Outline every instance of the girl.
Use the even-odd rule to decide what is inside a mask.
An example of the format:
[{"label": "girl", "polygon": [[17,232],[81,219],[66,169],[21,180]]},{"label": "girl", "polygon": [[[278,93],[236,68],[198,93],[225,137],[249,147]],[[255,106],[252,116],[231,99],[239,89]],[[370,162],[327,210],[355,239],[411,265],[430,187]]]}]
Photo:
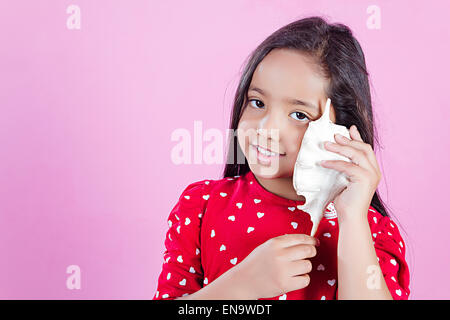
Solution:
[{"label": "girl", "polygon": [[[341,24],[329,24],[320,17],[310,17],[292,23],[278,30],[261,43],[251,55],[241,78],[235,97],[230,128],[238,132],[231,137],[229,151],[223,179],[198,181],[187,186],[169,216],[163,265],[154,299],[407,299],[409,295],[409,273],[405,258],[405,245],[396,225],[389,217],[376,191],[381,175],[373,150],[374,132],[370,91],[364,55],[360,46],[349,28]],[[308,123],[321,117],[328,96],[332,103],[330,113],[333,122],[349,128],[351,139],[336,136],[334,141],[324,148],[347,157],[353,162],[337,161],[324,162],[322,166],[344,172],[351,182],[328,206],[316,234],[316,238],[309,236],[312,224],[308,213],[298,209],[305,199],[295,193],[292,180],[294,166]]]}]

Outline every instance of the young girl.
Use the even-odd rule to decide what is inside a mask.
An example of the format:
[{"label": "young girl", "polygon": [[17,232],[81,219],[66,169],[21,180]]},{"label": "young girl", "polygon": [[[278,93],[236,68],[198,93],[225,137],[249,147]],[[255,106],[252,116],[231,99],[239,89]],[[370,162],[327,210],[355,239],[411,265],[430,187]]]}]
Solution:
[{"label": "young girl", "polygon": [[[320,17],[310,17],[292,23],[278,30],[261,43],[251,55],[241,78],[235,97],[230,128],[238,132],[232,137],[223,179],[198,181],[187,186],[168,218],[169,229],[165,241],[164,261],[154,299],[407,299],[409,295],[409,273],[405,258],[405,244],[396,225],[389,217],[376,191],[381,175],[373,150],[374,132],[370,91],[364,55],[360,46],[349,28],[341,24],[329,24]],[[334,123],[346,126],[350,131],[350,139],[336,136],[335,141],[324,148],[349,158],[351,162],[335,160],[321,165],[345,173],[351,182],[327,207],[314,238],[309,236],[312,225],[309,214],[298,207],[306,200],[295,192],[292,179],[294,166],[308,122],[320,119],[328,96],[331,100],[330,115]],[[245,133],[251,130],[257,132],[256,137]]]}]

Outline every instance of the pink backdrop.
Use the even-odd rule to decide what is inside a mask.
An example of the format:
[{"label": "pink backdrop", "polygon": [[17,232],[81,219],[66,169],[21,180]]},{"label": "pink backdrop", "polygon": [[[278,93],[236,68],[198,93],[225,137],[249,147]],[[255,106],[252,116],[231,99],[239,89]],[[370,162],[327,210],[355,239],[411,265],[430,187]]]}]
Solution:
[{"label": "pink backdrop", "polygon": [[[310,14],[319,14],[350,26],[363,46],[373,87],[374,107],[383,149],[378,155],[384,176],[379,189],[403,228],[411,274],[411,299],[449,299],[450,278],[446,276],[450,266],[450,258],[447,225],[450,221],[448,198],[450,147],[448,90],[450,25],[446,22],[450,9],[449,1],[349,1],[240,1],[48,0],[2,0],[0,6],[0,299],[149,299],[153,296],[161,267],[167,216],[184,188],[191,182],[208,178],[219,179],[223,165],[195,164],[175,165],[170,153],[176,142],[170,140],[175,129],[184,128],[194,135],[194,121],[201,121],[203,131],[214,128],[224,131],[228,125],[232,97],[244,59],[266,36],[287,23]],[[81,289],[68,289],[69,265],[79,265]],[[380,9],[380,29],[369,28],[367,22],[371,14],[367,10],[373,4]],[[80,29],[72,29],[72,11],[67,11],[72,4],[79,8]]]}]

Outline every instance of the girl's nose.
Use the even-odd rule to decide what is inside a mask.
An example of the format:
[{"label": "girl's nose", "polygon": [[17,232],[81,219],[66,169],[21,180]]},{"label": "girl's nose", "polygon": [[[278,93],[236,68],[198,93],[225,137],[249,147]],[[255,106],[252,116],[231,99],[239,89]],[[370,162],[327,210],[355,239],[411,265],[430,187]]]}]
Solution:
[{"label": "girl's nose", "polygon": [[280,133],[280,129],[282,126],[282,120],[280,116],[275,112],[269,112],[260,122],[258,128],[256,131],[259,136],[263,139],[269,140],[270,139],[277,141],[279,141]]}]

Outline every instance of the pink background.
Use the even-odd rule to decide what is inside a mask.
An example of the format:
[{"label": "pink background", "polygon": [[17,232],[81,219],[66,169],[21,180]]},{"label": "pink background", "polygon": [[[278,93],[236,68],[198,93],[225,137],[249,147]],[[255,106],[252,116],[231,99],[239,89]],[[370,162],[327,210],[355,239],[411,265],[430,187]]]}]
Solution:
[{"label": "pink background", "polygon": [[[48,0],[2,0],[0,6],[0,299],[149,299],[153,296],[161,267],[167,216],[185,187],[198,179],[219,179],[223,166],[202,164],[176,165],[171,161],[171,132],[184,127],[193,134],[194,120],[202,120],[203,130],[216,128],[226,133],[232,99],[244,58],[268,35],[285,24],[308,15],[319,14],[352,27],[365,52],[372,83],[374,108],[383,148],[378,155],[383,174],[379,190],[403,228],[411,274],[411,299],[449,299],[450,278],[446,275],[450,267],[448,228],[449,222],[450,139],[448,92],[450,26],[447,21],[450,8],[448,1],[349,1],[240,1]],[[73,3],[81,8],[81,30],[68,30],[66,8]],[[81,290],[68,290],[66,268],[73,264],[81,267]],[[365,9],[374,4],[381,8],[381,30],[371,30],[365,25],[369,15]]]}]

